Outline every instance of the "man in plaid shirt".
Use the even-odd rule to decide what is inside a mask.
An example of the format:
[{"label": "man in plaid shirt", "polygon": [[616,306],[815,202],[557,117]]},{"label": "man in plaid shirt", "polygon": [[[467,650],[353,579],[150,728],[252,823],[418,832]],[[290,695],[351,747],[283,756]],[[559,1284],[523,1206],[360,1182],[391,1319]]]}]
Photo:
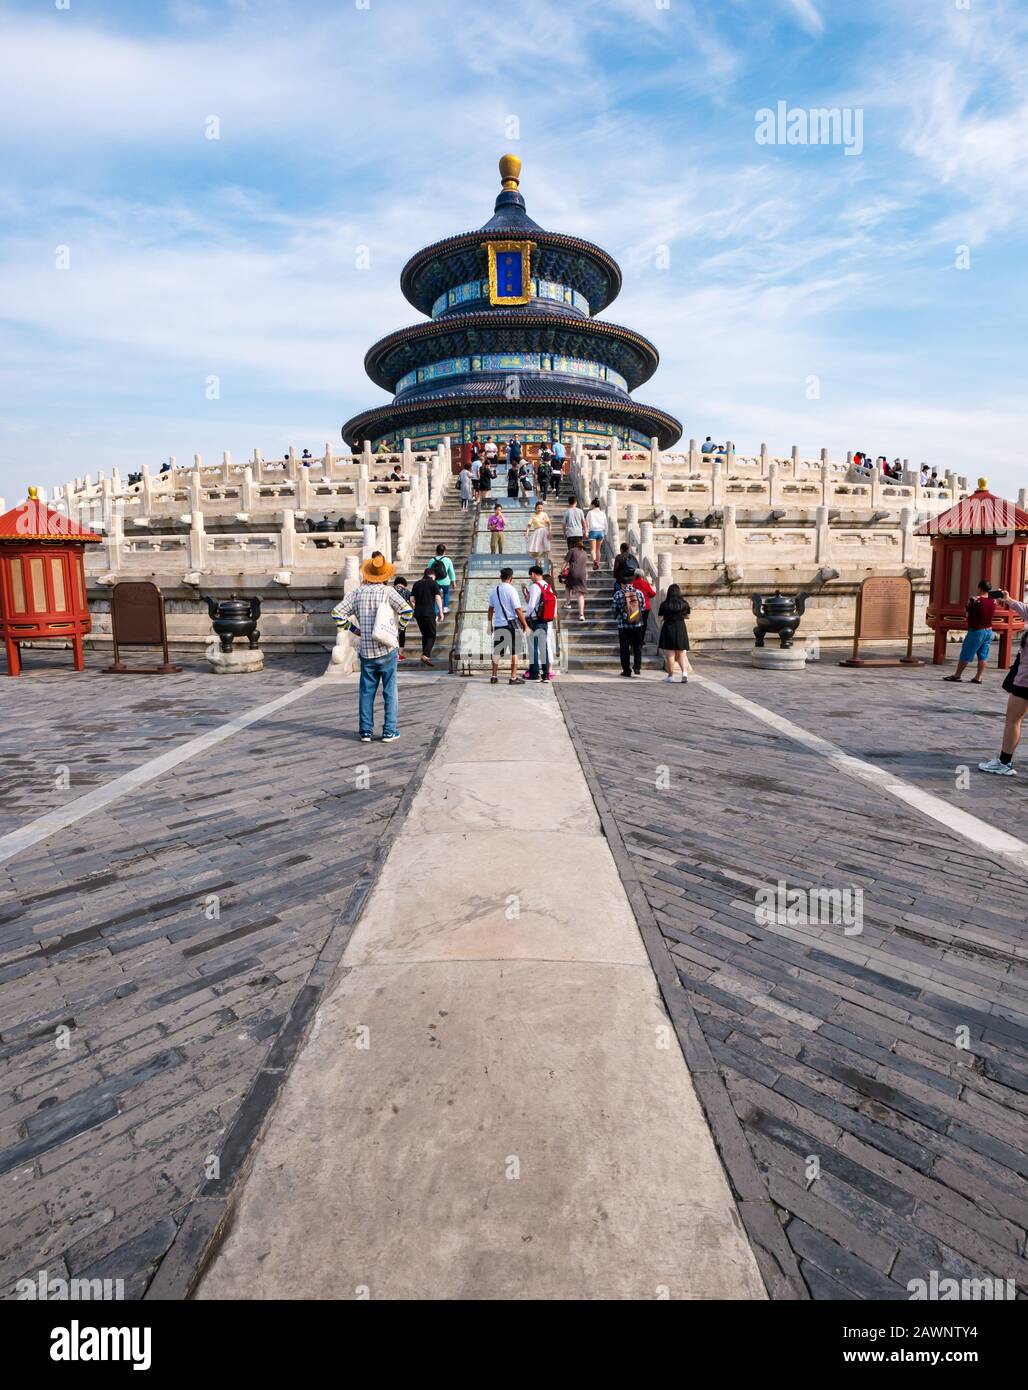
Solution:
[{"label": "man in plaid shirt", "polygon": [[331,610],[337,626],[359,634],[360,679],[359,684],[359,737],[362,742],[371,741],[375,698],[380,681],[383,689],[384,717],[382,741],[391,742],[399,738],[397,684],[398,642],[376,639],[374,631],[380,608],[384,605],[394,610],[397,632],[404,630],[413,614],[412,606],[390,583],[397,570],[377,550],[361,567],[362,585]]}]

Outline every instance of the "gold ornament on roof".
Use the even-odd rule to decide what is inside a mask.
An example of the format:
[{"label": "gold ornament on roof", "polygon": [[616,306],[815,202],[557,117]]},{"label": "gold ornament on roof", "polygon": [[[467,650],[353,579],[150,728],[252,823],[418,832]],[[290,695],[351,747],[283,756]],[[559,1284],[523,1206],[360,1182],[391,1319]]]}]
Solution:
[{"label": "gold ornament on roof", "polygon": [[503,189],[513,191],[518,189],[522,164],[521,158],[513,154],[504,154],[499,161],[499,168]]},{"label": "gold ornament on roof", "polygon": [[32,501],[38,500],[38,489],[35,485],[28,488],[28,499]]},{"label": "gold ornament on roof", "polygon": [[977,485],[978,491],[983,492],[988,491],[988,486],[987,479],[980,477]]}]

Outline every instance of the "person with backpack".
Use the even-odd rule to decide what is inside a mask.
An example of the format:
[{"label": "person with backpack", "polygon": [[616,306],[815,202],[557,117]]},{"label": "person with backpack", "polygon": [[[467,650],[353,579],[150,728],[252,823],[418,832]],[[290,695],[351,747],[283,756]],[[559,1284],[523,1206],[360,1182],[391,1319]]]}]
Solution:
[{"label": "person with backpack", "polygon": [[[393,586],[396,590],[407,603],[411,604],[411,591],[406,577],[397,575],[393,582]],[[405,647],[406,627],[398,631],[398,663],[405,663]]]},{"label": "person with backpack", "polygon": [[517,470],[519,481],[521,500],[525,502],[529,501],[534,485],[533,472],[527,463],[522,462]]},{"label": "person with backpack", "polygon": [[570,610],[573,604],[577,604],[579,619],[583,624],[586,620],[585,611],[589,568],[588,557],[583,547],[581,537],[571,537],[568,542],[568,553],[559,577],[565,586],[565,610]]},{"label": "person with backpack", "polygon": [[657,647],[664,655],[667,683],[674,683],[676,666],[681,671],[681,683],[687,683],[689,672],[688,657],[689,643],[686,620],[692,611],[678,584],[671,584],[658,610],[658,617],[663,621]]},{"label": "person with backpack", "polygon": [[634,585],[636,567],[634,563],[624,565],[621,582],[613,595],[612,610],[617,625],[622,678],[641,675],[641,662],[646,623],[646,612],[643,595]]},{"label": "person with backpack", "polygon": [[550,450],[551,481],[555,500],[559,500],[560,494],[560,487],[563,475],[564,463],[563,447],[559,457],[554,450]]},{"label": "person with backpack", "polygon": [[522,445],[519,437],[516,433],[509,442],[507,449],[507,461],[509,466],[517,468],[520,464],[522,460]]},{"label": "person with backpack", "polygon": [[518,497],[519,487],[519,482],[518,471],[514,468],[508,467],[506,477],[506,488],[509,501],[516,501]]},{"label": "person with backpack", "polygon": [[[525,680],[552,680],[550,634],[556,614],[556,594],[545,579],[543,569],[537,564],[529,568],[531,586],[522,586],[526,601],[524,612],[531,635],[529,639],[530,665]],[[543,656],[540,661],[540,648]]]},{"label": "person with backpack", "polygon": [[552,469],[549,458],[544,455],[540,460],[537,472],[539,494],[544,503],[547,499],[551,483]]},{"label": "person with backpack", "polygon": [[437,625],[443,618],[442,590],[431,565],[426,568],[422,578],[414,584],[411,593],[415,620],[422,635],[422,650],[421,663],[433,667],[432,653],[437,636]]},{"label": "person with backpack", "polygon": [[479,473],[479,499],[480,505],[488,503],[490,496],[491,488],[495,475],[487,460],[482,466]]},{"label": "person with backpack", "polygon": [[430,566],[434,577],[441,588],[442,594],[443,610],[441,620],[445,620],[449,610],[451,587],[455,582],[456,578],[455,570],[451,560],[446,554],[446,545],[441,543],[436,546],[436,555]]}]

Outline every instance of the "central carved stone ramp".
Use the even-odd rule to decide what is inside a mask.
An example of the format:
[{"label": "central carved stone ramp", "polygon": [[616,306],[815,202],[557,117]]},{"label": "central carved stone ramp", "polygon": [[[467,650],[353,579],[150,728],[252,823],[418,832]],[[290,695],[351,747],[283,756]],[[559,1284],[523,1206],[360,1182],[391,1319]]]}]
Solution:
[{"label": "central carved stone ramp", "polygon": [[327,997],[272,1116],[225,1242],[199,1287],[200,1298],[393,1299],[762,1298],[764,1290],[684,1060],[661,1002],[641,936],[552,688],[469,683],[382,869]]}]

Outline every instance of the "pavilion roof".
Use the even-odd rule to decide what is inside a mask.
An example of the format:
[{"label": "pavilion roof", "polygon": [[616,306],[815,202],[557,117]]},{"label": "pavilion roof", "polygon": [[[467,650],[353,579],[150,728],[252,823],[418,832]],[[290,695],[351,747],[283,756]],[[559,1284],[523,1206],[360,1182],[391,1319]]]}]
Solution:
[{"label": "pavilion roof", "polygon": [[33,487],[27,500],[0,516],[0,541],[53,540],[64,538],[88,542],[102,542],[103,536],[91,530],[82,528],[60,513],[48,507],[36,496]]},{"label": "pavilion roof", "polygon": [[930,519],[918,529],[918,534],[924,536],[991,536],[1018,533],[1028,534],[1028,513],[1009,501],[988,492],[986,479],[979,479],[978,488],[975,492],[944,512]]}]

